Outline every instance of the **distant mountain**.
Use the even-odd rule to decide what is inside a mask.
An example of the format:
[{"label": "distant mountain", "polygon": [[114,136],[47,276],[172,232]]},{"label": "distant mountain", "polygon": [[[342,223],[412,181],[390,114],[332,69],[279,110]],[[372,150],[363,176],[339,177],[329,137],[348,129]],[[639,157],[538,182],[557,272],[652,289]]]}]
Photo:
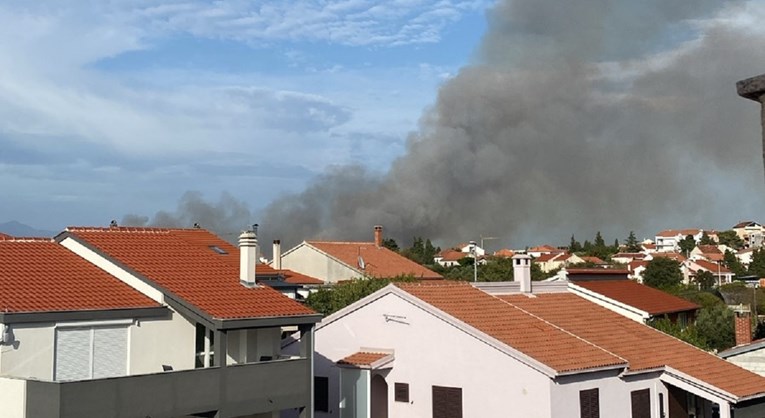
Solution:
[{"label": "distant mountain", "polygon": [[0,233],[4,233],[10,235],[20,237],[52,237],[58,233],[58,231],[42,230],[37,229],[25,224],[15,221],[8,221],[10,222],[0,223]]}]

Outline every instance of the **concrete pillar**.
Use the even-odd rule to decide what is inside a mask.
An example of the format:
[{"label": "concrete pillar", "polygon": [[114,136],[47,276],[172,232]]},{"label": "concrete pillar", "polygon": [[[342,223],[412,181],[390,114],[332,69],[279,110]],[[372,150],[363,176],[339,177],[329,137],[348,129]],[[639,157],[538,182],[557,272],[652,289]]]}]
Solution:
[{"label": "concrete pillar", "polygon": [[736,82],[736,85],[738,94],[743,97],[753,100],[761,104],[762,143],[763,145],[763,163],[765,167],[765,74]]},{"label": "concrete pillar", "polygon": [[300,332],[300,356],[308,360],[308,365],[306,373],[306,377],[309,381],[308,393],[306,395],[306,401],[307,405],[300,411],[300,418],[314,418],[314,324],[307,324],[299,326]]}]

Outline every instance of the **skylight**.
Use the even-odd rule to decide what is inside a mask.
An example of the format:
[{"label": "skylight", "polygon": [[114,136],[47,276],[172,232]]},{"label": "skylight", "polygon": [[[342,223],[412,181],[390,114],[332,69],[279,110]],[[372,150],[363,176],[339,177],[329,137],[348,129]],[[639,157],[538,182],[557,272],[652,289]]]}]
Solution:
[{"label": "skylight", "polygon": [[219,254],[224,255],[228,254],[228,252],[220,247],[215,245],[212,245],[208,247],[210,248],[210,249]]}]

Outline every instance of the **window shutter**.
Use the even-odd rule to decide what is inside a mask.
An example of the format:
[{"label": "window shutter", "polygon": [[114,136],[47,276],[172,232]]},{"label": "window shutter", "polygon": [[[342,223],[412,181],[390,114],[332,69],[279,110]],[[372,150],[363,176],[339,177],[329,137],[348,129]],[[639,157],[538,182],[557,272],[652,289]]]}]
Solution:
[{"label": "window shutter", "polygon": [[462,418],[462,388],[432,386],[432,398],[433,418]]},{"label": "window shutter", "polygon": [[56,329],[54,380],[62,381],[71,380],[80,380],[90,378],[91,372],[91,329]]},{"label": "window shutter", "polygon": [[405,383],[395,383],[394,388],[394,393],[395,401],[400,402],[409,402],[409,384]]},{"label": "window shutter", "polygon": [[599,389],[595,388],[596,389],[592,389],[580,391],[580,418],[600,418],[599,409]]},{"label": "window shutter", "polygon": [[650,389],[640,390],[631,392],[632,418],[651,418],[650,403]]},{"label": "window shutter", "polygon": [[127,327],[121,327],[117,328],[94,328],[93,358],[93,378],[100,378],[122,376],[127,374]]}]

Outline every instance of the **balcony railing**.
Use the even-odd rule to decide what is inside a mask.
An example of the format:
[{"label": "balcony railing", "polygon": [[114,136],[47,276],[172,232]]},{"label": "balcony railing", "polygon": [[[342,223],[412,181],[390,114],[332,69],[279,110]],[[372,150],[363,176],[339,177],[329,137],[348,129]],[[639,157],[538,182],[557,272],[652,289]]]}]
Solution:
[{"label": "balcony railing", "polygon": [[172,417],[218,411],[218,417],[232,417],[308,406],[310,402],[310,360],[303,358],[297,358],[228,366],[101,379],[65,382],[25,380],[25,416],[45,418],[120,417]]}]

